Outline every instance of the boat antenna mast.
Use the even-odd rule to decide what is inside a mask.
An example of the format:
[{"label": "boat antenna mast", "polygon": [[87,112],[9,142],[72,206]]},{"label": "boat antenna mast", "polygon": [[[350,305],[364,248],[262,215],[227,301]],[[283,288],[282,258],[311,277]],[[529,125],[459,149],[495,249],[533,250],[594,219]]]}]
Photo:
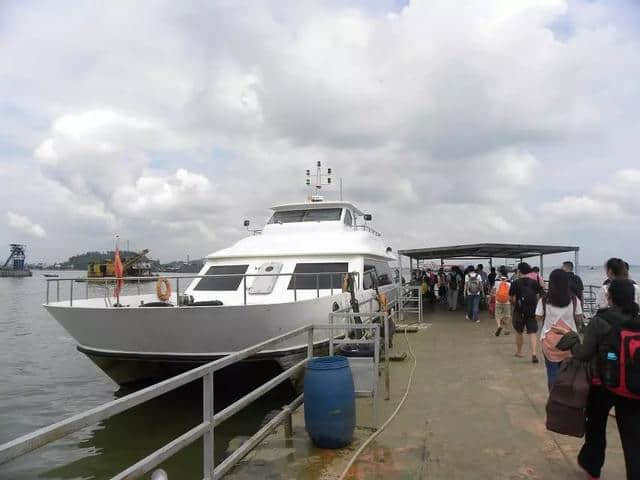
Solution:
[{"label": "boat antenna mast", "polygon": [[[311,190],[309,197],[310,202],[321,202],[325,199],[320,193],[323,186],[327,186],[332,184],[332,177],[331,179],[332,172],[332,168],[327,168],[326,174],[322,172],[322,166],[321,161],[317,161],[316,167],[315,178],[315,185],[313,185],[315,192]],[[311,188],[311,176],[312,178],[311,170],[307,169],[306,172],[306,185]]]}]

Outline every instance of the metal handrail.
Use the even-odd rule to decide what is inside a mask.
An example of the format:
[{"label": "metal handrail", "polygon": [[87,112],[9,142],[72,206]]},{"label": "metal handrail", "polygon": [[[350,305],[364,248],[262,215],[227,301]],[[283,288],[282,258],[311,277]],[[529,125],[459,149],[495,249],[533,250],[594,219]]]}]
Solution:
[{"label": "metal handrail", "polygon": [[[297,301],[298,290],[310,290],[297,288],[296,281],[298,276],[310,276],[316,278],[316,294],[318,299],[320,296],[320,290],[330,290],[330,295],[334,294],[333,278],[338,275],[343,276],[347,274],[353,275],[356,279],[356,284],[359,289],[360,282],[360,274],[356,271],[351,272],[326,272],[304,273],[300,272],[282,273],[255,273],[233,274],[197,275],[172,275],[152,277],[126,277],[119,279],[114,277],[106,278],[93,278],[81,277],[59,278],[46,278],[46,297],[45,304],[50,304],[50,282],[56,282],[56,301],[60,302],[60,282],[70,282],[69,303],[72,307],[73,301],[74,283],[79,281],[88,283],[85,292],[85,298],[89,299],[89,293],[88,282],[93,282],[97,285],[103,285],[108,290],[110,284],[114,284],[121,279],[126,283],[138,282],[138,296],[140,293],[140,281],[149,281],[149,279],[160,279],[175,280],[176,287],[175,291],[176,299],[180,299],[180,280],[188,279],[217,278],[236,278],[240,277],[243,290],[244,305],[246,305],[247,293],[247,277],[290,277],[294,279],[293,289],[294,301]],[[319,277],[330,277],[330,288],[319,288]],[[178,301],[177,306],[179,307],[184,306]]]},{"label": "metal handrail", "polygon": [[[214,428],[263,395],[294,375],[307,364],[313,354],[314,346],[314,334],[316,330],[334,330],[340,327],[335,324],[314,325],[309,324],[188,371],[158,383],[12,440],[0,446],[0,465],[74,432],[165,394],[195,380],[203,378],[203,421],[185,433],[163,446],[112,478],[112,480],[121,480],[138,478],[158,466],[162,462],[198,439],[203,437],[203,463],[205,480],[219,479],[226,473],[279,424],[285,422],[291,423],[291,413],[303,403],[301,394],[277,416],[244,443],[217,467],[214,463]],[[307,332],[307,354],[305,358],[216,414],[214,414],[214,372],[243,360],[269,347]],[[379,324],[357,324],[347,328],[379,330]]]},{"label": "metal handrail", "polygon": [[367,225],[354,225],[353,229],[356,231],[360,230],[365,231],[366,231],[373,234],[374,236],[378,236],[378,237],[382,236],[382,234],[371,227]]}]

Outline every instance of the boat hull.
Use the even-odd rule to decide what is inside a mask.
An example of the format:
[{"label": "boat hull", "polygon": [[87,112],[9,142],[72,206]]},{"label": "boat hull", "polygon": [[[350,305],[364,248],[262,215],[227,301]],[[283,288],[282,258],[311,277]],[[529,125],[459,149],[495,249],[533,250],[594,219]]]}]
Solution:
[{"label": "boat hull", "polygon": [[[344,309],[349,298],[344,294],[330,296],[288,303],[264,305],[171,307],[98,308],[76,302],[71,306],[62,302],[44,306],[78,343],[78,350],[85,354],[112,379],[120,385],[152,379],[165,378],[209,362],[311,323],[327,324],[329,312],[337,305]],[[247,366],[266,361],[274,361],[286,368],[292,357],[303,355],[307,347],[307,335],[300,335],[266,350],[247,360]],[[328,331],[318,330],[314,336],[314,345],[319,346],[327,343]]]}]

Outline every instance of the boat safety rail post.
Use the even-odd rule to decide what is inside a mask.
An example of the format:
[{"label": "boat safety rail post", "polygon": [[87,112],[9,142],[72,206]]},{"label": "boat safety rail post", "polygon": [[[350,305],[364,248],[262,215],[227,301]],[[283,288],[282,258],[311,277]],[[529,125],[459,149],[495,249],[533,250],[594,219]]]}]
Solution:
[{"label": "boat safety rail post", "polygon": [[213,480],[215,474],[214,469],[214,385],[213,372],[208,372],[203,378],[203,423],[207,424],[207,428],[204,433],[203,438],[203,471],[205,480]]}]

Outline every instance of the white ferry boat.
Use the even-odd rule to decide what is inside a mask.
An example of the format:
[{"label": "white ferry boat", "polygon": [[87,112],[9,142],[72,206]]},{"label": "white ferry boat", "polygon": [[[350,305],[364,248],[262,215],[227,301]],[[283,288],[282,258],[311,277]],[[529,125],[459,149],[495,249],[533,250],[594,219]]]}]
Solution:
[{"label": "white ferry boat", "polygon": [[[388,262],[396,260],[382,236],[368,225],[371,218],[348,201],[327,201],[315,194],[307,202],[278,205],[272,208],[273,214],[261,232],[255,232],[232,246],[208,255],[200,274],[182,291],[173,293],[168,300],[160,303],[154,294],[121,296],[119,304],[113,304],[105,298],[78,299],[48,303],[43,306],[79,344],[77,348],[88,356],[117,383],[122,384],[148,379],[165,377],[242,349],[310,323],[327,323],[330,311],[347,308],[357,301],[361,312],[379,308],[379,302],[369,300],[393,289],[395,279]],[[258,359],[276,359],[281,365],[288,364],[287,357],[306,350],[306,337],[283,343],[279,349],[262,352]],[[343,281],[346,273],[352,273],[354,290],[343,292]],[[328,332],[318,331],[314,340],[317,345],[328,342]]]}]

